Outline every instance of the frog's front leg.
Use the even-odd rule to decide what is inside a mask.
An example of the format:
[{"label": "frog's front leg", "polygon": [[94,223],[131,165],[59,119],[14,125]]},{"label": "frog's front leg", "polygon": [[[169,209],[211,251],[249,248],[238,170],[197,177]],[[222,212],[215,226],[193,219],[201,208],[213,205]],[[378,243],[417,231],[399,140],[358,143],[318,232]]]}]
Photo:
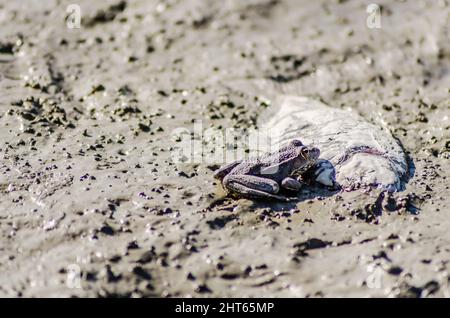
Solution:
[{"label": "frog's front leg", "polygon": [[225,165],[214,172],[214,178],[222,180],[229,172],[242,162],[242,160],[239,160],[226,165]]},{"label": "frog's front leg", "polygon": [[283,179],[281,183],[281,186],[285,189],[297,192],[300,190],[303,185],[303,183],[302,182],[291,177],[287,177]]},{"label": "frog's front leg", "polygon": [[258,198],[275,199],[279,200],[288,201],[288,198],[281,196],[275,194],[279,192],[279,185],[274,181],[270,179],[249,175],[228,175],[223,179],[223,184],[226,189],[234,193],[245,197],[252,198]]}]

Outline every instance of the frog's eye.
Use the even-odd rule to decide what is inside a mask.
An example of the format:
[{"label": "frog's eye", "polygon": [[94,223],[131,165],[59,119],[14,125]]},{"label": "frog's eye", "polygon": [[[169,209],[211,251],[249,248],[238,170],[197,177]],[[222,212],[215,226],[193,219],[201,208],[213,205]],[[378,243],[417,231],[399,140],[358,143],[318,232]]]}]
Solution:
[{"label": "frog's eye", "polygon": [[302,148],[301,153],[302,151],[302,154],[306,156],[309,155],[310,152],[308,148],[304,147],[306,148]]},{"label": "frog's eye", "polygon": [[300,149],[300,153],[299,153],[302,158],[306,160],[307,160],[309,153],[309,149],[305,147],[303,147]]}]

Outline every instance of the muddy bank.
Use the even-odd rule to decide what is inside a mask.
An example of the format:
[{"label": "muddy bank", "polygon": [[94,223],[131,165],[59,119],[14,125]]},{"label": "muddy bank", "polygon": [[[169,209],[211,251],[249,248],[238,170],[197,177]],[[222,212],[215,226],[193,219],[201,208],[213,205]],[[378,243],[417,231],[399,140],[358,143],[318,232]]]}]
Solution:
[{"label": "muddy bank", "polygon": [[[327,297],[332,296],[389,297],[449,296],[450,242],[449,158],[450,8],[446,1],[398,2],[381,1],[381,29],[367,28],[367,3],[360,1],[137,1],[78,2],[81,12],[80,28],[67,28],[69,1],[26,1],[0,3],[0,296],[222,296]],[[227,199],[212,177],[211,163],[173,163],[172,151],[179,141],[173,132],[178,128],[193,130],[193,122],[201,120],[204,127],[246,129],[257,128],[265,111],[280,93],[306,95],[338,108],[350,108],[372,123],[387,126],[404,147],[415,169],[404,191],[390,195],[377,191],[367,192],[332,193],[318,189],[304,189],[298,203],[271,203]]]}]

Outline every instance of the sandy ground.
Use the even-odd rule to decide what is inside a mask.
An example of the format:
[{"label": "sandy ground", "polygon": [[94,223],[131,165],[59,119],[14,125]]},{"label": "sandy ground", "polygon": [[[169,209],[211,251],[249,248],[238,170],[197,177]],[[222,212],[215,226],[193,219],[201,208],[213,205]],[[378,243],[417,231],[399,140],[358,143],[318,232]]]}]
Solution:
[{"label": "sandy ground", "polygon": [[[0,296],[15,297],[122,296],[269,297],[450,297],[450,162],[450,4],[446,1],[376,1],[382,7],[381,28],[366,27],[368,1],[227,0],[129,1],[0,1]],[[211,174],[216,165],[208,163],[174,163],[171,154],[179,141],[173,131],[178,128],[193,130],[193,121],[200,119],[205,127],[248,129],[257,127],[266,108],[278,106],[270,102],[280,93],[307,95],[321,100],[334,107],[351,108],[369,121],[388,126],[409,154],[412,174],[404,192],[388,195],[379,191],[339,193],[304,190],[298,203],[257,202],[225,198]],[[81,28],[69,28],[67,6],[75,2],[81,7]]]}]

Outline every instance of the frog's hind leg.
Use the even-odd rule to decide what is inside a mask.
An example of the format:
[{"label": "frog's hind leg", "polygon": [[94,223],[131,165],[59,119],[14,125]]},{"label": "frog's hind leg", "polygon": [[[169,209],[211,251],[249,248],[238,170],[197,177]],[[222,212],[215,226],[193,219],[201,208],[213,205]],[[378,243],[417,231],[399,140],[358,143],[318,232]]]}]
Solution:
[{"label": "frog's hind leg", "polygon": [[228,188],[230,191],[238,195],[239,196],[256,199],[270,199],[284,201],[290,201],[290,199],[286,197],[272,194],[265,192],[249,188],[241,184],[237,183],[231,183]]},{"label": "frog's hind leg", "polygon": [[263,199],[273,199],[285,201],[289,201],[289,199],[283,196],[276,195],[279,190],[279,186],[274,180],[248,175],[229,175],[224,178],[223,183],[224,187],[228,190],[235,194],[250,198]]},{"label": "frog's hind leg", "polygon": [[242,160],[239,160],[223,166],[215,171],[214,172],[214,178],[222,180],[229,172],[242,162]]}]

